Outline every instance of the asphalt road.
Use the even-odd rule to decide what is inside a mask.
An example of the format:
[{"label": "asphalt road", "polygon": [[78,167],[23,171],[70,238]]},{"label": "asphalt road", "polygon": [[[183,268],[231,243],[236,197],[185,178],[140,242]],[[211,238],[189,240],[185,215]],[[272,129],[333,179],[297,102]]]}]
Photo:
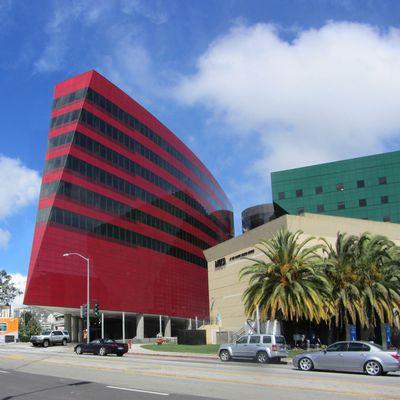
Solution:
[{"label": "asphalt road", "polygon": [[293,369],[291,365],[261,365],[251,362],[236,362],[222,363],[216,360],[184,359],[143,355],[127,355],[122,358],[111,356],[104,357],[87,355],[77,356],[72,351],[56,347],[47,349],[18,346],[0,346],[0,382],[0,400],[11,399],[76,399],[146,399],[151,400],[155,398],[166,397],[173,399],[197,399],[202,398],[242,400],[243,399],[284,400],[288,399],[307,400],[333,399],[337,400],[360,399],[400,399],[400,373],[377,377],[371,377],[359,374],[332,373],[315,371],[303,372]]},{"label": "asphalt road", "polygon": [[201,400],[206,398],[194,396],[171,394],[163,392],[144,391],[139,389],[104,385],[83,380],[76,380],[38,375],[15,371],[8,371],[0,370],[0,400],[22,399],[37,400],[72,400],[76,399],[99,400],[153,400],[167,397],[172,400]]}]

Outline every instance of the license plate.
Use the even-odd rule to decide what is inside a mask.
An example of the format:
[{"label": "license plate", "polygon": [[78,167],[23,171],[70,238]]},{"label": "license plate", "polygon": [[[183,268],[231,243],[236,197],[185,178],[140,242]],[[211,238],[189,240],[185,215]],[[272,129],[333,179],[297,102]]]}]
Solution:
[{"label": "license plate", "polygon": [[118,350],[123,350],[123,347],[118,347]]}]

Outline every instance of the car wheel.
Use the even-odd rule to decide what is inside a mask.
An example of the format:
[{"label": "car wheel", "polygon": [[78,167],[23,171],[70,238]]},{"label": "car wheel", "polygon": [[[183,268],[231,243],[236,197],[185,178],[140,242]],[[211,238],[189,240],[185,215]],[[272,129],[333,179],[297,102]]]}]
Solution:
[{"label": "car wheel", "polygon": [[101,347],[99,350],[98,354],[101,356],[106,356],[107,354],[107,352],[105,347]]},{"label": "car wheel", "polygon": [[117,354],[118,357],[122,357],[124,355],[121,353],[117,353]]},{"label": "car wheel", "polygon": [[67,344],[67,340],[65,339],[63,339],[62,344],[64,346],[68,345]]},{"label": "car wheel", "polygon": [[307,357],[304,357],[299,360],[298,365],[299,369],[303,371],[311,371],[314,367],[313,363],[311,359]]},{"label": "car wheel", "polygon": [[219,356],[220,360],[226,362],[226,361],[230,361],[231,357],[229,351],[227,350],[221,350],[219,354]]},{"label": "car wheel", "polygon": [[269,360],[268,354],[265,351],[261,351],[257,353],[256,358],[257,362],[260,363],[267,363]]},{"label": "car wheel", "polygon": [[80,355],[84,352],[83,351],[81,346],[77,346],[75,349],[76,354]]},{"label": "car wheel", "polygon": [[381,375],[383,370],[381,365],[379,362],[372,360],[371,360],[367,362],[366,363],[364,367],[365,372],[367,375],[376,376]]},{"label": "car wheel", "polygon": [[46,339],[43,343],[43,347],[45,347],[45,348],[49,347],[49,341],[47,340]]}]

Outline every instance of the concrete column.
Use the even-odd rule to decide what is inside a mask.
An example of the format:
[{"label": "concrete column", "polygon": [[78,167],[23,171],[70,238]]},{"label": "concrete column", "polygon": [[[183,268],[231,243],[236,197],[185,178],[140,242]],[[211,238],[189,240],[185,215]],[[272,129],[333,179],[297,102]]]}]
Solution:
[{"label": "concrete column", "polygon": [[64,330],[67,330],[71,336],[71,314],[64,314]]},{"label": "concrete column", "polygon": [[124,343],[125,341],[125,312],[122,312],[122,339]]},{"label": "concrete column", "polygon": [[104,339],[104,329],[105,331],[104,322],[104,313],[102,313],[101,316],[101,338]]},{"label": "concrete column", "polygon": [[78,318],[78,334],[77,332],[78,337],[78,341],[81,342],[83,341],[83,320],[82,318]]},{"label": "concrete column", "polygon": [[187,324],[186,329],[188,330],[192,330],[192,320],[190,317],[187,321]]},{"label": "concrete column", "polygon": [[171,337],[171,317],[165,317],[165,323],[164,336],[167,337]]},{"label": "concrete column", "polygon": [[77,342],[78,340],[78,317],[76,316],[72,316],[71,321],[71,333],[70,331],[71,337],[71,341],[73,342]]},{"label": "concrete column", "polygon": [[136,338],[139,339],[143,339],[144,337],[144,318],[143,314],[137,314],[136,317]]}]

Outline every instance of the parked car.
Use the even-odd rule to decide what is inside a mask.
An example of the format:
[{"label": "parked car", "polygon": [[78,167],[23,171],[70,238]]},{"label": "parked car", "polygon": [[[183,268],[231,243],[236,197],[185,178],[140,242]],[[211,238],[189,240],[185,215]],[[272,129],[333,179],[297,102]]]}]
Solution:
[{"label": "parked car", "polygon": [[64,336],[67,340],[67,342],[68,342],[72,341],[70,339],[70,335],[68,331],[66,330],[64,330],[62,331]]},{"label": "parked car", "polygon": [[69,336],[67,337],[62,331],[56,330],[45,330],[39,335],[35,335],[31,336],[30,341],[34,347],[40,345],[47,348],[48,346],[53,345],[59,344],[63,345],[67,345],[68,340]]},{"label": "parked car", "polygon": [[232,359],[248,359],[252,358],[256,360],[260,363],[265,363],[270,360],[279,361],[284,357],[287,357],[286,343],[284,336],[267,334],[255,334],[251,335],[247,335],[240,337],[235,343],[221,344],[219,350],[219,356],[222,361],[228,361]]},{"label": "parked car", "polygon": [[298,355],[293,358],[293,365],[303,371],[318,370],[328,370],[365,373],[369,375],[379,375],[400,370],[400,354],[396,351],[384,351],[380,346],[368,342],[356,341],[345,341],[341,342],[337,342],[329,346],[326,350],[303,353]]},{"label": "parked car", "polygon": [[109,354],[115,354],[118,356],[123,356],[128,350],[128,345],[124,343],[119,343],[114,340],[110,339],[97,339],[87,343],[79,343],[75,346],[74,351],[79,355],[85,353],[97,354],[98,355],[105,356]]}]

